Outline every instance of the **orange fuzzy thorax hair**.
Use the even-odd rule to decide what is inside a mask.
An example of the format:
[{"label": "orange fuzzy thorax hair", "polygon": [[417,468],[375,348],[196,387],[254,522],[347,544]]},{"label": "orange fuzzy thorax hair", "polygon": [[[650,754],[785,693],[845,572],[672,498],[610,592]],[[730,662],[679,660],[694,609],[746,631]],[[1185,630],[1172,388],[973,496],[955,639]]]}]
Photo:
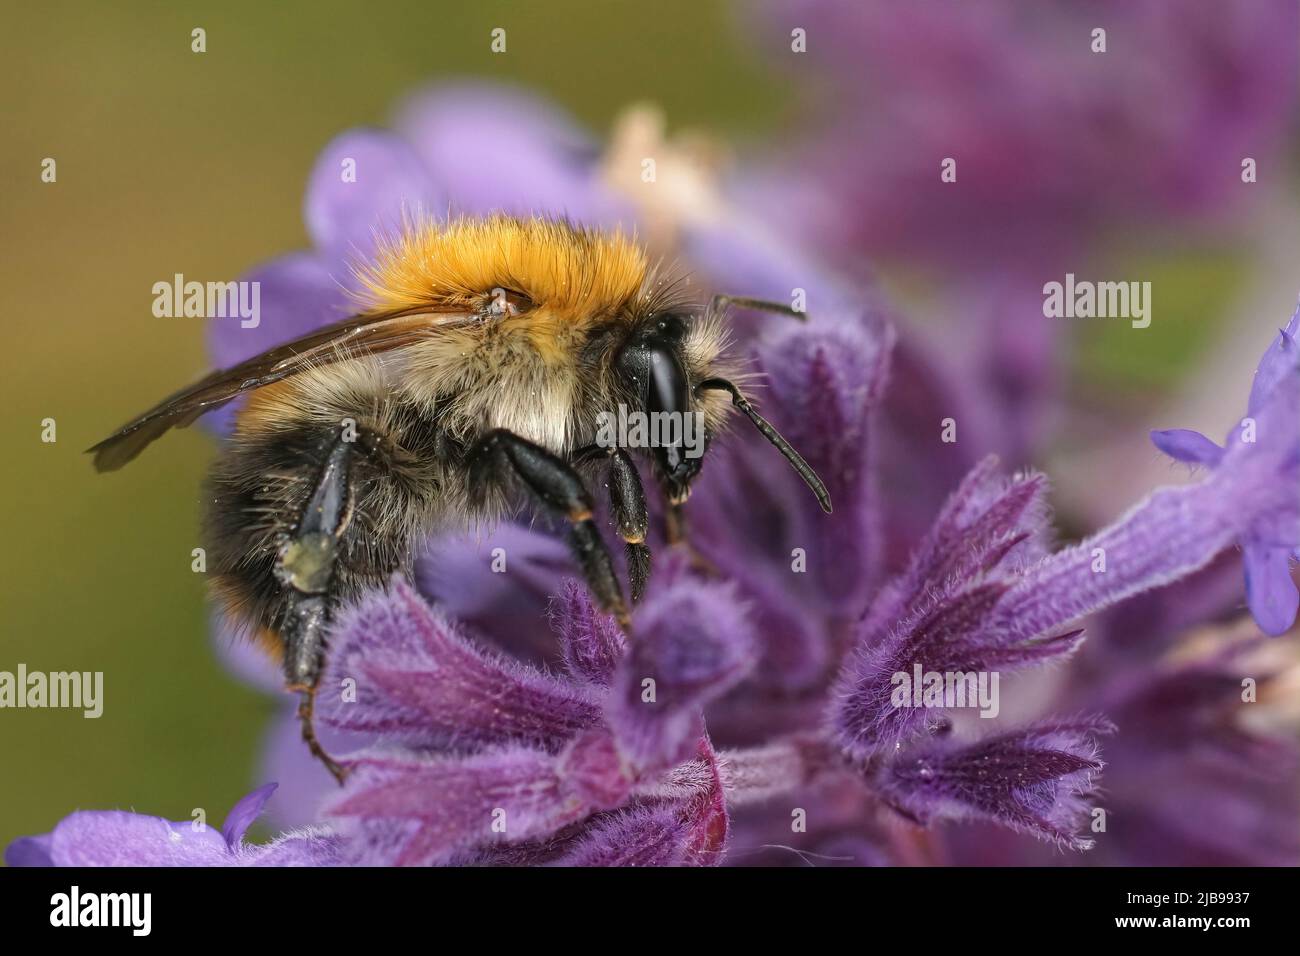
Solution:
[{"label": "orange fuzzy thorax hair", "polygon": [[487,219],[460,219],[445,223],[409,222],[399,235],[381,241],[373,261],[358,268],[365,309],[376,311],[404,310],[434,305],[472,307],[495,287],[518,291],[553,313],[588,318],[619,309],[640,292],[648,272],[645,254],[636,242],[619,233],[605,234],[582,229],[562,221],[495,216]]}]

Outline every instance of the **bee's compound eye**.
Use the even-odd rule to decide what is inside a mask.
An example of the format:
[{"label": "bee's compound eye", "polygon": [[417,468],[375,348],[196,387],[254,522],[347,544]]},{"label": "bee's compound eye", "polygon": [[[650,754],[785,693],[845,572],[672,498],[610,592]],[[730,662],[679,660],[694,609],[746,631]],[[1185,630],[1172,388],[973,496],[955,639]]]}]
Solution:
[{"label": "bee's compound eye", "polygon": [[655,417],[665,412],[661,419],[669,430],[668,436],[660,435],[654,449],[654,454],[661,471],[676,496],[685,496],[689,482],[699,470],[698,453],[693,455],[687,445],[687,437],[695,433],[687,428],[687,417],[692,415],[689,387],[686,374],[674,348],[657,346],[648,349],[649,367],[649,386],[645,410]]},{"label": "bee's compound eye", "polygon": [[649,362],[649,388],[647,396],[647,412],[685,413],[689,406],[689,395],[685,373],[675,354],[666,347],[653,347],[647,350]]}]

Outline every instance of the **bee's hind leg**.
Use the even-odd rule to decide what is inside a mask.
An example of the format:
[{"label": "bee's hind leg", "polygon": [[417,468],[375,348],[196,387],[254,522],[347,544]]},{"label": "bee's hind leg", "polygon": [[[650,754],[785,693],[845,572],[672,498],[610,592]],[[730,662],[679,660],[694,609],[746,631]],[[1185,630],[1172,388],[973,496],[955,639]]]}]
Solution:
[{"label": "bee's hind leg", "polygon": [[301,689],[298,710],[303,739],[312,755],[322,763],[340,785],[344,783],[349,772],[326,752],[316,736],[313,717],[316,686]]},{"label": "bee's hind leg", "polygon": [[315,697],[324,662],[325,640],[330,618],[329,602],[340,538],[351,516],[350,464],[352,444],[339,437],[330,450],[294,533],[281,547],[274,570],[288,595],[279,632],[285,644],[284,670],[287,689],[301,694],[298,710],[303,739],[314,756],[320,760],[341,785],[347,771],[326,752],[316,736],[313,719]]},{"label": "bee's hind leg", "polygon": [[535,443],[504,429],[495,429],[484,436],[468,451],[467,459],[473,483],[482,485],[509,486],[515,479],[544,505],[566,518],[570,524],[570,542],[593,597],[602,610],[613,615],[625,632],[630,632],[630,617],[610,554],[593,520],[593,501],[580,476],[573,466]]}]

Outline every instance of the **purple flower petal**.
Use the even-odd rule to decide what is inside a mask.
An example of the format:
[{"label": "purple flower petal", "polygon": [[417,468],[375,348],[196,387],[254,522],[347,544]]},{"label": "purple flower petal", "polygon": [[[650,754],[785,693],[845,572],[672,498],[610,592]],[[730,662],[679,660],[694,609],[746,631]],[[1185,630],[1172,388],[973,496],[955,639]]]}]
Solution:
[{"label": "purple flower petal", "polygon": [[607,684],[625,651],[625,641],[622,632],[614,618],[595,607],[586,588],[575,580],[567,580],[560,595],[552,601],[549,615],[552,626],[560,638],[562,656],[568,671],[576,678],[600,684]]},{"label": "purple flower petal", "polygon": [[171,822],[162,818],[121,811],[82,811],[69,815],[54,828],[50,847],[52,860],[59,866],[233,866],[234,859],[222,834],[213,827],[187,822]]},{"label": "purple flower petal", "polygon": [[[742,594],[756,609],[754,617],[761,655],[755,681],[782,691],[806,690],[825,679],[832,650],[819,623],[828,615],[859,615],[873,584],[882,539],[872,465],[872,418],[884,389],[893,334],[886,325],[822,325],[811,328],[788,320],[764,349],[756,373],[770,368],[769,387],[752,389],[763,411],[827,483],[836,513],[828,518],[798,476],[784,465],[768,443],[741,421],[720,443],[695,488],[689,511],[694,546],[724,575],[739,584]],[[755,514],[774,514],[775,520],[755,521]]]},{"label": "purple flower petal", "polygon": [[917,665],[925,672],[972,674],[1021,667],[1070,653],[1081,643],[1078,629],[1042,638],[1044,631],[1013,634],[998,612],[1004,597],[1016,587],[1021,571],[1020,557],[1043,534],[1045,481],[1036,474],[1004,480],[996,474],[996,460],[991,458],[977,466],[952,495],[903,574],[884,587],[858,628],[852,653],[842,669],[828,717],[837,740],[849,755],[862,760],[879,750],[891,750],[935,719],[935,709],[895,704],[896,674],[912,676]]},{"label": "purple flower petal", "polygon": [[1300,347],[1296,340],[1300,333],[1300,304],[1286,326],[1282,329],[1266,351],[1256,370],[1247,406],[1247,415],[1254,415],[1262,408],[1268,397],[1287,374],[1292,373],[1300,362]]},{"label": "purple flower petal", "polygon": [[[842,672],[831,713],[831,724],[841,747],[853,758],[862,759],[882,750],[889,752],[936,720],[941,709],[899,704],[895,698],[900,685],[914,691],[913,684],[899,685],[894,675],[904,675],[913,682],[916,671],[963,675],[963,692],[984,674],[1011,670],[1073,653],[1081,642],[1082,630],[1073,630],[1046,639],[1007,641],[1005,633],[994,624],[996,607],[1010,586],[1005,582],[987,581],[943,594],[899,624],[882,642],[864,645]],[[977,698],[968,697],[967,706],[976,706]],[[911,693],[902,694],[905,701],[914,700]]]},{"label": "purple flower petal", "polygon": [[605,712],[621,748],[635,767],[646,769],[672,765],[685,757],[702,730],[700,708],[739,682],[754,665],[752,629],[732,587],[685,578],[648,595],[633,615],[635,638],[615,677]]},{"label": "purple flower petal", "polygon": [[242,798],[231,811],[221,832],[197,821],[172,822],[162,818],[123,811],[84,811],[73,813],[58,823],[52,833],[18,840],[6,850],[6,864],[13,866],[109,867],[166,866],[327,866],[338,862],[338,841],[324,830],[288,832],[267,845],[242,844],[244,833],[260,812],[276,785],[271,783]]},{"label": "purple flower petal", "polygon": [[310,253],[301,252],[290,254],[263,264],[244,274],[240,280],[259,284],[259,323],[254,327],[244,328],[239,320],[217,320],[209,325],[208,345],[214,366],[221,368],[229,367],[285,342],[347,317],[355,311],[344,290],[331,275],[320,259]]},{"label": "purple flower petal", "polygon": [[1177,580],[1205,566],[1217,553],[1231,544],[1235,536],[1232,506],[1221,487],[1205,484],[1156,490],[1113,525],[1027,569],[1000,604],[994,625],[1005,630],[1009,639],[1027,638],[1064,627],[1077,619],[1139,593]]},{"label": "purple flower petal", "polygon": [[1287,548],[1248,543],[1243,549],[1247,600],[1253,617],[1263,631],[1272,636],[1279,636],[1287,632],[1295,621],[1300,603],[1300,596],[1290,571],[1290,555]]},{"label": "purple flower petal", "polygon": [[660,867],[680,865],[685,860],[689,828],[680,818],[678,809],[674,806],[652,806],[639,807],[606,816],[588,827],[574,848],[552,863],[557,866],[600,867]]},{"label": "purple flower petal", "polygon": [[357,757],[343,793],[324,809],[348,841],[347,852],[371,863],[384,862],[394,865],[426,865],[447,861],[455,852],[500,842],[513,843],[555,831],[602,808],[585,802],[563,775],[561,758],[530,748],[510,747],[462,758],[376,753]]},{"label": "purple flower petal", "polygon": [[1096,775],[1102,767],[1094,737],[1114,731],[1111,725],[1099,717],[1071,722],[1047,722],[964,746],[943,742],[905,752],[885,767],[876,779],[881,796],[898,811],[923,825],[937,819],[983,818],[1073,849],[1089,849],[1094,842],[1078,833],[1085,818]]},{"label": "purple flower petal", "polygon": [[576,738],[561,755],[558,768],[571,788],[585,804],[601,809],[617,807],[625,800],[631,787],[633,774],[624,761],[615,740],[604,728],[585,732]]},{"label": "purple flower petal", "polygon": [[[1259,408],[1236,428],[1212,474],[1197,485],[1157,490],[1109,527],[1073,547],[1062,549],[1029,570],[1000,606],[998,624],[1010,634],[1023,637],[1044,632],[1146,590],[1176,581],[1204,567],[1220,552],[1235,542],[1250,550],[1261,547],[1291,552],[1300,538],[1300,364],[1274,382]],[[1253,589],[1265,618],[1258,623],[1270,634],[1288,628],[1294,616],[1290,594],[1279,565],[1271,559],[1252,568],[1259,578]]]},{"label": "purple flower petal", "polygon": [[4,853],[4,863],[10,867],[51,867],[55,865],[52,858],[52,833],[25,837],[20,837],[9,844]]},{"label": "purple flower petal", "polygon": [[[807,574],[831,609],[860,613],[873,582],[882,544],[871,452],[875,438],[872,432],[872,416],[886,389],[894,332],[884,323],[868,330],[848,324],[826,324],[812,329],[789,328],[761,349],[761,368],[770,370],[769,384],[774,417],[786,437],[825,482],[835,508],[834,520],[827,518],[806,491],[790,500],[798,503],[801,517],[792,545],[804,547],[808,554]],[[788,565],[789,549],[777,558],[782,565]],[[777,462],[771,462],[769,449],[768,473]]]},{"label": "purple flower petal", "polygon": [[679,799],[686,801],[682,814],[688,825],[686,863],[690,865],[713,866],[722,862],[730,833],[730,820],[717,756],[708,737],[702,737],[697,746],[697,758],[689,763],[676,767],[668,776],[668,788],[677,787],[680,791]]},{"label": "purple flower petal", "polygon": [[1001,566],[1014,570],[1037,555],[1040,542],[1046,535],[1045,477],[1034,473],[1008,479],[999,475],[997,458],[989,455],[972,469],[942,507],[931,528],[914,553],[904,574],[885,586],[873,602],[863,627],[859,644],[872,644],[885,628],[892,627],[910,604],[953,581],[991,572]]},{"label": "purple flower petal", "polygon": [[1165,454],[1179,461],[1192,464],[1217,465],[1223,454],[1223,449],[1201,433],[1186,429],[1170,429],[1166,430],[1155,430],[1150,433],[1151,441]]},{"label": "purple flower petal", "polygon": [[427,542],[417,562],[414,576],[420,592],[454,619],[466,625],[471,632],[491,638],[494,644],[524,661],[541,662],[553,657],[553,641],[545,629],[535,625],[544,614],[552,597],[573,572],[572,555],[562,538],[506,520],[489,531],[477,534],[453,533],[435,535]]},{"label": "purple flower petal", "polygon": [[236,860],[240,865],[262,867],[326,867],[340,865],[342,861],[340,840],[337,836],[321,828],[292,831],[285,833],[266,845],[243,847]]},{"label": "purple flower petal", "polygon": [[237,802],[228,814],[221,831],[228,847],[232,852],[239,847],[247,830],[262,812],[266,803],[277,788],[277,783],[269,783],[251,792]]},{"label": "purple flower petal", "polygon": [[[356,732],[376,733],[420,747],[476,749],[508,741],[525,742],[550,750],[599,719],[600,710],[594,698],[580,688],[475,646],[438,612],[430,608],[403,579],[395,578],[387,592],[373,592],[341,614],[332,633],[333,646],[317,706],[321,721],[336,727]],[[355,686],[355,701],[348,692]]]},{"label": "purple flower petal", "polygon": [[[815,546],[816,537],[787,535],[800,506],[792,504],[810,493],[798,478],[785,474],[783,462],[773,462],[771,445],[756,443],[737,435],[716,444],[712,459],[697,482],[688,511],[693,545],[721,572],[740,587],[746,600],[755,606],[754,621],[760,660],[754,677],[758,683],[784,691],[806,690],[825,678],[831,650],[814,609],[821,601],[817,585],[810,574],[794,572],[792,548]],[[780,515],[781,521],[754,521],[755,514]],[[833,521],[822,516],[824,525]]]},{"label": "purple flower petal", "polygon": [[[1281,377],[1261,405],[1236,431],[1235,440],[1230,442],[1220,469],[1228,503],[1233,506],[1233,516],[1248,529],[1242,536],[1242,545],[1263,544],[1294,551],[1300,541],[1300,363],[1287,376]],[[1246,427],[1253,423],[1254,435]]]},{"label": "purple flower petal", "polygon": [[432,177],[449,198],[454,212],[479,216],[498,211],[516,215],[550,214],[593,225],[614,225],[627,215],[627,206],[600,185],[597,144],[567,116],[545,100],[506,86],[470,84],[443,87],[413,96],[399,109],[395,125],[415,147]]},{"label": "purple flower petal", "polygon": [[403,139],[391,133],[375,130],[355,130],[343,133],[328,144],[318,158],[309,179],[304,206],[304,218],[316,248],[334,279],[352,289],[355,285],[350,264],[372,258],[378,238],[396,234],[406,221],[425,215],[443,215],[446,202],[412,147]]}]

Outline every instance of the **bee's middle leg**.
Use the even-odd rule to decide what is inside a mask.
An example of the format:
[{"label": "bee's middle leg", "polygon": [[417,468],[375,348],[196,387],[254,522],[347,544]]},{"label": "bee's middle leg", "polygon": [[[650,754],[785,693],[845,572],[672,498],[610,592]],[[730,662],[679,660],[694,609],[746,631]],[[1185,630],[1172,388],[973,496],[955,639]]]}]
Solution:
[{"label": "bee's middle leg", "polygon": [[630,631],[630,617],[610,554],[593,520],[593,502],[579,474],[573,466],[535,443],[504,429],[496,429],[483,436],[469,451],[467,457],[472,480],[485,481],[500,487],[509,486],[515,479],[547,507],[565,517],[570,524],[570,542],[593,597],[603,610],[614,615],[625,631]]}]

